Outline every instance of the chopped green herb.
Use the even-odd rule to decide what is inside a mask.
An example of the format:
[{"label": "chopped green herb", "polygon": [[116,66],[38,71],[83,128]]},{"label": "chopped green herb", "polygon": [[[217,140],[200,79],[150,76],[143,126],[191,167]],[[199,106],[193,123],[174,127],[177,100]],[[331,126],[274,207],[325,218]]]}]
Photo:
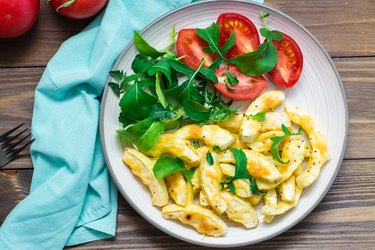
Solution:
[{"label": "chopped green herb", "polygon": [[250,115],[249,118],[256,120],[260,122],[264,122],[265,120],[265,114],[267,113],[263,112],[260,112],[254,115]]},{"label": "chopped green herb", "polygon": [[226,184],[229,188],[232,194],[235,194],[235,188],[233,184],[233,181],[239,179],[253,179],[253,178],[249,173],[248,174],[246,169],[247,165],[247,159],[245,153],[240,149],[232,148],[230,149],[236,161],[235,168],[235,175],[227,178],[225,182],[220,183],[223,190]]},{"label": "chopped green herb", "polygon": [[239,56],[234,58],[228,59],[229,63],[236,65],[243,74],[250,76],[259,76],[268,72],[272,70],[276,64],[278,60],[278,53],[275,47],[272,42],[274,39],[279,41],[283,39],[282,33],[278,31],[270,31],[266,22],[266,18],[270,14],[265,14],[261,12],[260,14],[263,21],[265,27],[260,29],[261,35],[266,38],[264,42],[260,44],[256,50]]},{"label": "chopped green herb", "polygon": [[207,151],[206,156],[206,161],[211,165],[215,164],[214,163],[214,160],[210,151]]},{"label": "chopped green herb", "polygon": [[220,147],[218,145],[214,145],[216,146],[213,146],[213,150],[216,151],[221,151]]},{"label": "chopped green herb", "polygon": [[283,123],[282,125],[282,130],[284,133],[284,135],[283,136],[279,136],[271,137],[271,139],[273,142],[273,143],[270,150],[273,158],[277,161],[283,164],[287,164],[290,162],[284,162],[281,158],[279,152],[279,146],[280,144],[284,139],[293,135],[301,135],[301,127],[298,132],[293,134],[288,129]]},{"label": "chopped green herb", "polygon": [[226,88],[230,91],[234,91],[235,89],[230,86],[233,86],[238,85],[239,81],[235,74],[228,72],[228,68],[227,66],[226,71],[220,76],[225,76],[224,81]]},{"label": "chopped green herb", "polygon": [[192,144],[195,149],[196,149],[200,148],[200,144],[199,141],[193,141]]},{"label": "chopped green herb", "polygon": [[264,191],[259,190],[256,180],[257,179],[252,179],[251,181],[250,190],[252,194],[254,194],[263,196],[267,193]]}]

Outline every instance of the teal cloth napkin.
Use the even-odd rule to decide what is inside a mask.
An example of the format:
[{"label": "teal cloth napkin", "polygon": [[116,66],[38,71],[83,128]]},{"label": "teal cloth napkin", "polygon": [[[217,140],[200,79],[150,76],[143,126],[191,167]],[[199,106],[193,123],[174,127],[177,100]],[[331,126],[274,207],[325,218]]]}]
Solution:
[{"label": "teal cloth napkin", "polygon": [[31,155],[34,167],[34,171],[30,193],[8,216],[0,229],[0,249],[61,249],[66,245],[73,245],[114,236],[116,229],[117,205],[117,191],[111,180],[105,164],[98,131],[99,113],[101,97],[109,72],[120,53],[133,36],[133,30],[140,30],[152,20],[168,11],[191,2],[191,0],[110,0],[105,10],[87,27],[80,33],[63,43],[58,51],[48,64],[39,84],[36,88],[32,124],[32,133],[35,140],[31,147]]}]

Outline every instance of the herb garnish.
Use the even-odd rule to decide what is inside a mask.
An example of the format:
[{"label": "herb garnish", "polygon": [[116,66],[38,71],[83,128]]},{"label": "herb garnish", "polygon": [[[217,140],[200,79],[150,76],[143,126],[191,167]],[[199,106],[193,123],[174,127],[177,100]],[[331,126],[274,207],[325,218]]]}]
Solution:
[{"label": "herb garnish", "polygon": [[224,81],[226,88],[230,91],[235,91],[235,89],[230,86],[233,86],[238,85],[239,81],[236,75],[228,71],[228,67],[226,67],[226,71],[220,76],[225,76]]},{"label": "herb garnish", "polygon": [[277,161],[283,164],[287,164],[289,163],[289,159],[288,162],[284,162],[281,158],[279,152],[279,146],[282,141],[286,138],[295,135],[301,135],[302,128],[300,127],[298,132],[296,133],[291,133],[288,129],[283,123],[282,125],[282,130],[284,133],[284,135],[283,136],[279,136],[271,137],[271,139],[273,142],[273,143],[270,150],[273,158]]},{"label": "herb garnish", "polygon": [[161,156],[155,163],[153,167],[153,172],[156,178],[158,179],[162,179],[166,176],[176,172],[181,172],[186,178],[190,183],[194,174],[195,168],[193,168],[189,170],[186,169],[184,164],[182,160],[178,158],[174,158],[169,156]]},{"label": "herb garnish", "polygon": [[195,29],[196,34],[198,34],[201,38],[207,42],[209,46],[203,49],[204,52],[209,53],[215,53],[219,55],[219,58],[209,67],[213,70],[217,68],[222,62],[226,60],[225,54],[227,53],[227,52],[234,44],[236,36],[234,32],[232,32],[230,36],[226,42],[222,47],[219,46],[220,36],[220,24],[218,23],[212,23],[211,25],[204,29],[198,29],[200,28]]},{"label": "herb garnish", "polygon": [[263,112],[260,112],[254,115],[251,115],[247,118],[252,119],[253,119],[260,122],[264,122],[265,120],[265,114],[267,113]]},{"label": "herb garnish", "polygon": [[214,163],[214,160],[210,151],[207,151],[206,156],[206,161],[211,165],[215,164]]},{"label": "herb garnish", "polygon": [[234,58],[229,59],[228,62],[237,66],[242,73],[249,76],[259,76],[268,72],[272,70],[276,64],[278,59],[278,53],[275,47],[272,42],[273,40],[282,41],[283,37],[282,33],[278,31],[269,29],[265,19],[271,14],[264,14],[262,11],[260,14],[265,27],[260,29],[261,35],[266,38],[264,42],[260,44],[257,50],[239,56]]},{"label": "herb garnish", "polygon": [[[121,110],[119,120],[123,125],[122,129],[116,130],[119,134],[130,142],[135,144],[143,152],[149,151],[156,143],[161,133],[178,127],[183,119],[189,119],[201,122],[203,124],[209,122],[219,122],[226,119],[236,112],[239,107],[230,107],[233,102],[224,102],[221,97],[216,95],[215,89],[211,87],[211,83],[219,81],[212,68],[203,68],[204,60],[202,60],[200,67],[195,71],[181,61],[170,49],[176,42],[176,31],[173,25],[169,44],[162,50],[158,50],[151,46],[138,32],[134,32],[134,42],[139,53],[134,59],[131,65],[134,74],[128,75],[121,71],[111,71],[110,74],[115,81],[108,83],[116,95],[120,96],[119,106]],[[216,48],[211,46],[212,51],[220,50],[224,54],[234,44],[234,38],[224,46]],[[179,76],[188,76],[187,80],[181,83],[177,81]],[[202,34],[206,34],[206,39],[209,39],[209,34],[202,29]],[[218,44],[219,38],[215,35],[215,44]],[[211,30],[219,28],[212,25]]]},{"label": "herb garnish", "polygon": [[259,193],[259,190],[255,180],[247,171],[246,169],[247,165],[247,158],[245,154],[241,149],[232,148],[230,149],[233,154],[236,161],[235,168],[235,175],[227,178],[225,182],[221,182],[220,184],[222,189],[224,189],[227,185],[233,195],[234,193],[235,195],[235,187],[233,183],[234,180],[241,179],[248,179],[251,181],[250,190],[252,193],[257,194]]}]

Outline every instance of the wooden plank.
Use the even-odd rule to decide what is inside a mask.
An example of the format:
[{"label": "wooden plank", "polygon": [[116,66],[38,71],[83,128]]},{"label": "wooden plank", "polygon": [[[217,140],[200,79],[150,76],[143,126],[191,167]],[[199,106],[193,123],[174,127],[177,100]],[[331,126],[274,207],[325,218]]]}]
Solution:
[{"label": "wooden plank", "polygon": [[[375,3],[371,0],[333,0],[303,1],[295,0],[291,1],[279,0],[273,0],[271,1],[265,0],[265,4],[275,8],[287,14],[298,21],[317,37],[332,57],[353,56],[364,56],[375,55],[375,43],[370,41],[362,43],[363,40],[369,39],[371,35],[375,32]],[[361,41],[360,45],[355,41]]]},{"label": "wooden plank", "polygon": [[[294,18],[304,25],[318,38],[333,57],[352,56],[364,56],[375,55],[375,44],[369,36],[375,32],[374,16],[375,6],[371,0],[330,0],[308,1],[292,0],[288,1],[280,0],[266,0],[265,4],[280,10]],[[39,20],[29,33],[23,36],[15,39],[7,40],[0,40],[0,67],[45,66],[49,60],[55,53],[62,42],[82,30],[92,19],[78,21],[65,18],[58,15],[49,7],[46,1],[41,1]]]},{"label": "wooden plank", "polygon": [[[373,85],[373,80],[375,77],[375,56],[368,58],[343,58],[334,60],[343,80],[347,96],[350,116],[348,148],[346,152],[345,159],[369,158],[375,157],[374,151],[375,145],[375,114],[372,107],[375,107],[375,89]],[[30,68],[0,68],[0,133],[1,133],[23,122],[30,126],[33,107],[34,90],[43,72],[44,67],[34,67]],[[20,159],[7,165],[7,169],[31,168],[31,163],[27,155],[23,155]]]},{"label": "wooden plank", "polygon": [[63,17],[55,12],[49,5],[47,1],[40,1],[40,13],[36,24],[27,33],[20,37],[12,39],[0,39],[0,67],[40,66],[45,66],[50,59],[55,53],[63,41],[80,32],[93,18],[91,18],[84,20],[74,20]]},{"label": "wooden plank", "polygon": [[[346,160],[343,165],[333,185],[327,195],[314,211],[301,222],[286,232],[270,240],[250,247],[253,249],[269,249],[273,247],[289,249],[315,249],[322,246],[324,241],[324,249],[368,249],[375,244],[375,191],[375,179],[375,160]],[[118,224],[116,237],[112,239],[97,241],[75,247],[71,249],[141,249],[145,248],[156,249],[183,249],[200,248],[176,239],[158,230],[146,221],[132,209],[128,203],[120,196],[119,203]],[[0,172],[0,193],[3,206],[0,209],[0,222],[14,206],[26,195],[29,188],[31,170]]]}]

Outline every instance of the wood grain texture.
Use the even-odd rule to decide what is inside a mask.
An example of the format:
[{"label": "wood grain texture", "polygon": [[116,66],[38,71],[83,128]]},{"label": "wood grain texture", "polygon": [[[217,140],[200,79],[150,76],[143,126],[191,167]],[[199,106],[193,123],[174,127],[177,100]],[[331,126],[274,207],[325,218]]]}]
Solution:
[{"label": "wood grain texture", "polygon": [[[338,176],[329,192],[313,212],[293,228],[275,238],[248,248],[249,249],[375,249],[375,114],[374,110],[375,104],[375,45],[373,41],[375,30],[375,5],[373,0],[265,0],[265,4],[280,10],[292,17],[305,26],[317,37],[332,56],[342,78],[345,87],[349,109],[349,140],[344,162]],[[33,107],[34,91],[47,63],[58,49],[62,42],[83,29],[92,19],[80,21],[69,20],[54,13],[45,1],[41,1],[41,8],[38,22],[28,33],[21,37],[9,40],[0,40],[0,134],[22,122],[30,126]],[[71,248],[73,249],[204,249],[178,240],[158,230],[136,213],[120,195],[117,234],[113,239],[97,241]],[[0,225],[14,207],[26,196],[29,191],[32,173],[30,156],[26,152],[0,172]]]},{"label": "wood grain texture", "polygon": [[[375,43],[372,42],[375,30],[375,5],[373,0],[330,0],[308,1],[292,0],[294,1],[276,0],[265,0],[265,4],[275,8],[289,15],[305,26],[308,30],[314,34],[327,50],[332,57],[363,56],[375,55]],[[362,43],[362,41],[369,39],[369,42]]]},{"label": "wood grain texture", "polygon": [[[332,57],[354,56],[375,56],[375,44],[373,41],[373,35],[375,32],[375,5],[372,0],[322,0],[316,1],[286,0],[266,0],[264,4],[276,8],[294,18],[311,31],[325,47]],[[41,1],[41,5],[39,18],[35,26],[25,35],[21,37],[9,40],[0,40],[0,67],[45,66],[61,44],[65,40],[81,31],[92,19],[76,21],[65,18],[55,14],[53,9],[48,6],[47,1]]]},{"label": "wood grain texture", "polygon": [[[324,249],[371,249],[371,246],[375,246],[375,167],[375,160],[345,160],[335,181],[327,195],[312,213],[290,230],[272,239],[248,248],[255,249],[267,249],[271,248],[284,249],[312,249],[324,246]],[[146,221],[132,209],[128,203],[120,195],[119,200],[118,225],[116,237],[112,239],[97,241],[67,249],[140,249],[146,247],[150,249],[204,249],[176,239],[162,232]],[[0,217],[1,221],[16,204],[26,195],[29,188],[32,171],[28,170],[10,171],[0,173],[0,198],[8,201],[4,206],[0,207]]]}]

